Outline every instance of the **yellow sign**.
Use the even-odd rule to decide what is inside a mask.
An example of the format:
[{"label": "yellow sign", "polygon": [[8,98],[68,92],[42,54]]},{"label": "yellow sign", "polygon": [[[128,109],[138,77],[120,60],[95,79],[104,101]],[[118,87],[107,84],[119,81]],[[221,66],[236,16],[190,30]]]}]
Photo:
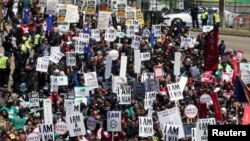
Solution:
[{"label": "yellow sign", "polygon": [[95,0],[88,0],[87,4],[86,13],[87,14],[95,14],[95,10],[96,2]]},{"label": "yellow sign", "polygon": [[136,19],[137,19],[140,26],[143,26],[145,24],[144,21],[143,16],[141,12],[141,9],[137,9],[136,12]]}]

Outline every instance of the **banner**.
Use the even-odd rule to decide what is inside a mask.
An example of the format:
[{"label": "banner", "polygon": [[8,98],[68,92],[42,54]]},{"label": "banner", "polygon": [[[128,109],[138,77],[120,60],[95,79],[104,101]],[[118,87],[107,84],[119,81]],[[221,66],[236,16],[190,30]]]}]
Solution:
[{"label": "banner", "polygon": [[127,56],[121,56],[120,70],[119,76],[122,77],[126,77],[127,75],[126,76],[127,72],[126,73],[127,69]]},{"label": "banner", "polygon": [[209,32],[206,40],[205,58],[205,71],[216,71],[218,67],[219,60],[218,53],[218,45],[219,35],[219,31],[214,29],[213,30]]},{"label": "banner", "polygon": [[84,118],[83,118],[82,114],[79,113],[79,114],[66,115],[66,121],[69,132],[70,137],[80,136],[81,135],[85,135],[86,133],[84,122]]},{"label": "banner", "polygon": [[47,14],[51,14],[56,15],[57,11],[58,0],[47,0],[46,13]]},{"label": "banner", "polygon": [[239,73],[239,68],[238,59],[235,57],[234,56],[232,60],[233,70],[233,77],[232,82],[234,85],[236,81],[236,77]]},{"label": "banner", "polygon": [[131,46],[133,49],[139,49],[141,40],[142,40],[142,37],[137,35],[135,35],[134,37],[133,35]]},{"label": "banner", "polygon": [[118,88],[120,84],[124,84],[127,83],[127,77],[113,76],[112,77],[112,92],[114,93],[118,93]]},{"label": "banner", "polygon": [[57,21],[60,23],[61,23],[65,22],[65,18],[67,9],[67,6],[65,5],[58,5],[58,17]]},{"label": "banner", "polygon": [[215,125],[216,123],[215,119],[213,118],[208,118],[206,119],[198,119],[198,121],[196,123],[197,141],[208,141],[208,125]]},{"label": "banner", "polygon": [[152,32],[153,32],[155,37],[161,37],[161,25],[159,24],[157,25],[152,25]]},{"label": "banner", "polygon": [[79,87],[74,87],[74,92],[76,97],[80,97],[78,96],[82,97],[89,96],[89,91],[88,87],[81,86]]},{"label": "banner", "polygon": [[66,13],[64,21],[68,23],[75,23],[79,22],[78,6],[72,5],[67,5],[66,9]]},{"label": "banner", "polygon": [[44,113],[44,123],[47,124],[53,124],[53,120],[52,109],[52,104],[50,99],[43,99],[43,103]]},{"label": "banner", "polygon": [[108,9],[108,0],[100,0],[99,3],[99,11],[107,11]]},{"label": "banner", "polygon": [[60,52],[56,52],[52,54],[49,58],[50,61],[56,64],[58,64],[61,59],[64,55],[64,54]]},{"label": "banner", "polygon": [[182,120],[179,109],[178,107],[174,107],[174,108],[164,110],[164,111],[157,112],[158,117],[161,127],[162,131],[164,131],[164,125],[167,124],[179,126],[179,134],[178,139],[186,137],[185,136],[183,126]]},{"label": "banner", "polygon": [[134,69],[135,73],[139,73],[137,74],[141,73],[141,63],[140,54],[140,50],[134,50]]},{"label": "banner", "polygon": [[118,87],[118,94],[117,92],[118,96],[117,94],[118,98],[117,99],[119,104],[122,105],[130,105],[131,103],[131,86],[127,86],[127,85],[120,84]]},{"label": "banner", "polygon": [[169,95],[170,101],[177,101],[183,99],[183,95],[181,91],[179,83],[174,83],[170,84],[167,84],[168,91]]},{"label": "banner", "polygon": [[36,71],[43,72],[48,72],[49,63],[49,59],[48,59],[44,57],[38,57],[37,61],[36,70]]},{"label": "banner", "polygon": [[96,41],[100,41],[101,39],[100,34],[100,30],[98,29],[91,29],[91,38],[95,40]]},{"label": "banner", "polygon": [[107,56],[107,58],[105,66],[105,76],[104,74],[105,78],[106,79],[107,79],[111,76],[112,66],[112,57],[111,56]]},{"label": "banner", "polygon": [[97,26],[97,29],[104,30],[108,29],[109,25],[109,22],[106,21],[109,21],[109,18],[111,14],[110,12],[100,11],[99,14]]},{"label": "banner", "polygon": [[219,103],[217,94],[213,92],[213,93],[210,94],[210,96],[213,102],[214,112],[216,121],[223,121],[222,113],[221,112],[220,103]]},{"label": "banner", "polygon": [[159,80],[157,79],[149,79],[145,81],[145,88],[146,92],[151,92],[156,91],[154,92],[159,92],[160,90]]},{"label": "banner", "polygon": [[156,98],[156,96],[157,92],[147,92],[145,93],[144,104],[144,109],[147,110],[151,108],[153,108],[153,102]]},{"label": "banner", "polygon": [[161,66],[154,66],[153,70],[154,69],[155,78],[158,79],[162,79],[163,77],[163,67]]},{"label": "banner", "polygon": [[178,141],[179,131],[179,126],[172,125],[168,124],[166,124],[163,131],[163,135],[164,141]]},{"label": "banner", "polygon": [[116,37],[116,30],[112,28],[108,28],[105,33],[105,40],[108,41],[112,42],[115,41]]},{"label": "banner", "polygon": [[141,75],[141,82],[144,82],[149,79],[154,79],[154,73],[147,73],[143,72]]},{"label": "banner", "polygon": [[125,17],[125,9],[127,5],[127,1],[125,0],[117,0],[117,16],[118,18],[123,17]]},{"label": "banner", "polygon": [[66,65],[70,67],[72,66],[76,66],[76,61],[75,52],[66,52]]},{"label": "banner", "polygon": [[121,111],[108,111],[107,114],[107,131],[113,131],[111,132],[118,131],[122,131],[121,124]]},{"label": "banner", "polygon": [[48,123],[46,124],[39,124],[38,127],[40,136],[42,140],[43,141],[53,140],[54,141],[54,130],[53,123],[48,124]]},{"label": "banner", "polygon": [[141,9],[137,9],[136,12],[136,19],[137,19],[140,26],[144,26],[145,23],[144,22],[143,15],[141,11]]},{"label": "banner", "polygon": [[56,123],[55,126],[55,132],[58,134],[63,135],[68,131],[67,126],[68,125],[64,122],[60,121]]},{"label": "banner", "polygon": [[150,52],[143,52],[145,53],[140,53],[140,57],[141,61],[146,61],[150,60]]},{"label": "banner", "polygon": [[181,53],[179,52],[175,52],[175,56],[174,69],[174,74],[175,76],[179,76],[180,74],[181,58]]},{"label": "banner", "polygon": [[86,14],[88,15],[89,14],[94,15],[96,11],[96,0],[87,0]]},{"label": "banner", "polygon": [[29,101],[30,105],[29,103],[30,108],[36,107],[40,107],[39,100],[39,94],[37,93],[30,93],[29,96]]},{"label": "banner", "polygon": [[126,23],[127,27],[129,24],[130,26],[132,22],[136,17],[136,9],[133,7],[126,7],[125,10]]},{"label": "banner", "polygon": [[150,137],[154,135],[153,122],[153,121],[152,117],[139,117],[139,137]]},{"label": "banner", "polygon": [[84,73],[84,80],[85,84],[88,88],[93,89],[98,88],[99,85],[98,84],[97,75],[96,77],[96,72],[87,72],[89,73]]}]

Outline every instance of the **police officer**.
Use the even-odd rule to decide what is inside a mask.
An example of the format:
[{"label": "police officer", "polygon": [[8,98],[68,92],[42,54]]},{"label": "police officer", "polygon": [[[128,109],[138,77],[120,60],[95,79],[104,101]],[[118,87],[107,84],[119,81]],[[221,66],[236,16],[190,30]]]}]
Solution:
[{"label": "police officer", "polygon": [[218,10],[215,10],[213,16],[213,21],[214,29],[218,29],[220,25],[220,15],[218,14]]},{"label": "police officer", "polygon": [[207,22],[209,13],[208,13],[206,8],[204,7],[203,6],[202,15],[201,13],[202,26],[208,25],[207,24]]},{"label": "police officer", "polygon": [[4,85],[8,85],[9,78],[10,66],[9,60],[8,57],[7,57],[2,53],[0,53],[0,87],[3,87]]}]

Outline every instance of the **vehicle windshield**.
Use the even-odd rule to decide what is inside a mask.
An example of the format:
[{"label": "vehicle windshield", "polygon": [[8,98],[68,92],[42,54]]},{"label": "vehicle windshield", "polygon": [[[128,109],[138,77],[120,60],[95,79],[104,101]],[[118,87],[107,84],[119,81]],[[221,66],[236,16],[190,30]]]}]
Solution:
[{"label": "vehicle windshield", "polygon": [[[182,13],[185,13],[190,14],[191,10],[190,8],[186,10]],[[199,9],[198,12],[198,14],[201,14],[202,13],[202,9]]]}]

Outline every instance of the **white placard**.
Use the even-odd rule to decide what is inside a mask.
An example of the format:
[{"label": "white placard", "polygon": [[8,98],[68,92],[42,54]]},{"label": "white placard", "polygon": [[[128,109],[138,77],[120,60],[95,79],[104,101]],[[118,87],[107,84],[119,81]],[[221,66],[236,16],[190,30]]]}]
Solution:
[{"label": "white placard", "polygon": [[138,20],[132,20],[131,25],[135,26],[134,27],[134,32],[139,32],[139,24]]},{"label": "white placard", "polygon": [[30,108],[35,107],[39,107],[40,106],[39,103],[39,94],[37,93],[30,93],[29,96],[29,101],[30,105],[29,103]]},{"label": "white placard", "polygon": [[179,76],[180,74],[181,58],[181,53],[179,52],[175,52],[175,56],[174,69],[174,74],[175,76]]},{"label": "white placard", "polygon": [[241,75],[241,78],[242,80],[246,85],[250,84],[250,75]]},{"label": "white placard", "polygon": [[98,82],[96,74],[96,72],[91,72],[87,73],[84,73],[84,78],[85,84],[90,90],[93,89],[98,88]]},{"label": "white placard", "polygon": [[95,118],[91,117],[88,117],[87,120],[87,128],[92,131],[94,131],[96,127],[96,122]]},{"label": "white placard", "polygon": [[139,117],[139,137],[150,137],[154,135],[153,122],[153,121],[152,117]]},{"label": "white placard", "polygon": [[178,139],[183,138],[185,137],[183,125],[181,115],[180,117],[180,112],[178,107],[174,107],[174,108],[164,110],[164,111],[157,112],[158,118],[161,125],[161,128],[163,132],[164,130],[164,125],[167,124],[179,126],[179,134]]},{"label": "white placard", "polygon": [[171,84],[167,84],[168,91],[169,93],[170,101],[175,101],[183,99],[183,95],[181,91],[179,83],[175,83]]},{"label": "white placard", "polygon": [[202,28],[202,32],[206,32],[205,33],[212,31],[210,30],[213,30],[213,26],[203,26]]},{"label": "white placard", "polygon": [[43,103],[44,113],[44,123],[47,124],[53,124],[53,120],[52,109],[52,105],[51,107],[52,104],[50,99],[43,99]]},{"label": "white placard", "polygon": [[126,77],[127,63],[127,56],[121,56],[120,70],[119,76],[122,77]]},{"label": "white placard", "polygon": [[36,71],[43,72],[48,72],[49,63],[49,59],[48,59],[44,57],[38,57],[37,61],[36,70]]},{"label": "white placard", "polygon": [[68,131],[67,126],[68,125],[64,122],[60,121],[56,123],[55,126],[55,132],[61,135],[63,135]]},{"label": "white placard", "polygon": [[51,14],[56,15],[57,11],[58,0],[47,0],[47,4],[46,11],[47,14]]},{"label": "white placard", "polygon": [[89,96],[89,91],[88,87],[85,87],[81,86],[83,87],[80,86],[78,87],[74,87],[74,90],[75,96],[86,97],[84,96]]},{"label": "white placard", "polygon": [[84,45],[75,45],[75,53],[82,54],[84,53]]},{"label": "white placard", "polygon": [[50,124],[39,124],[38,127],[40,136],[42,140],[43,141],[54,140],[54,128],[52,123]]},{"label": "white placard", "polygon": [[79,33],[79,37],[77,39],[77,44],[83,45],[88,44],[89,44],[90,35],[85,33]]},{"label": "white placard", "polygon": [[163,134],[164,141],[178,141],[179,130],[179,126],[172,125],[168,124],[167,123],[164,127]]},{"label": "white placard", "polygon": [[60,52],[60,46],[52,46],[50,49],[50,56],[53,56],[51,55],[57,52]]},{"label": "white placard", "polygon": [[100,34],[100,30],[98,29],[91,29],[91,38],[95,40],[96,41],[100,41],[101,39]]},{"label": "white placard", "polygon": [[108,111],[107,114],[107,131],[119,131],[123,130],[121,128],[121,111]]},{"label": "white placard", "polygon": [[37,133],[31,132],[33,133],[28,134],[26,140],[27,141],[40,141],[40,135]]},{"label": "white placard", "polygon": [[206,94],[202,94],[200,98],[200,103],[207,103],[205,104],[209,105],[213,103],[211,98],[210,95]]},{"label": "white placard", "polygon": [[114,93],[118,93],[118,88],[120,84],[124,84],[127,83],[127,77],[113,76],[112,77],[112,92]]},{"label": "white placard", "polygon": [[116,29],[112,28],[108,28],[105,33],[105,41],[110,41],[111,42],[115,41],[116,37]]},{"label": "white placard", "polygon": [[198,121],[196,123],[196,129],[197,135],[196,133],[197,137],[196,135],[197,138],[197,141],[208,141],[208,125],[215,125],[216,123],[215,118],[209,118],[205,119],[198,119]]},{"label": "white placard", "polygon": [[155,37],[160,37],[161,35],[161,25],[159,24],[157,25],[152,25],[152,30],[154,34]]},{"label": "white placard", "polygon": [[181,41],[180,48],[185,48],[186,49],[190,47],[191,47],[192,41],[192,39],[188,37],[187,38],[181,37]]},{"label": "white placard", "polygon": [[111,76],[112,66],[112,57],[111,56],[107,56],[105,67],[105,79],[107,79]]},{"label": "white placard", "polygon": [[66,114],[66,115],[70,115],[74,113],[74,101],[72,100],[65,99],[64,102],[64,106]]},{"label": "white placard", "polygon": [[66,65],[69,66],[76,66],[76,61],[75,52],[66,52]]},{"label": "white placard", "polygon": [[131,104],[131,86],[122,85],[122,84],[118,86],[118,94],[117,92],[118,96],[118,100],[117,98],[119,104],[122,105],[127,105]]},{"label": "white placard", "polygon": [[119,56],[119,52],[116,50],[112,50],[109,52],[109,56],[113,59],[111,60],[117,60]]},{"label": "white placard", "polygon": [[145,72],[141,74],[141,82],[144,82],[149,79],[154,79],[154,73],[145,73]]},{"label": "white placard", "polygon": [[66,76],[50,76],[51,84],[59,86],[64,86],[68,85],[68,77]]},{"label": "white placard", "polygon": [[185,87],[188,79],[187,77],[181,76],[179,83],[180,88],[182,93],[183,93]]},{"label": "white placard", "polygon": [[72,5],[67,5],[66,15],[65,16],[65,20],[64,21],[68,23],[75,23],[79,22],[78,6]]},{"label": "white placard", "polygon": [[99,11],[99,15],[98,20],[97,29],[104,30],[106,30],[109,26],[109,19],[111,16],[111,12],[101,11]]},{"label": "white placard", "polygon": [[134,69],[135,73],[141,73],[141,63],[140,54],[140,50],[134,50]]},{"label": "white placard", "polygon": [[197,141],[196,136],[197,136],[196,132],[196,128],[191,128],[191,138],[192,140],[190,141]]},{"label": "white placard", "polygon": [[134,37],[133,35],[132,44],[131,42],[131,47],[135,49],[139,49],[141,40],[142,40],[142,37],[141,36],[135,35]]},{"label": "white placard", "polygon": [[197,116],[198,112],[198,110],[196,106],[192,104],[191,104],[187,106],[186,107],[184,111],[184,114],[189,118],[195,118]]},{"label": "white placard", "polygon": [[140,57],[141,61],[146,61],[150,60],[151,56],[150,58],[150,52],[143,52],[145,53],[140,53]]},{"label": "white placard", "polygon": [[58,64],[60,60],[64,55],[64,54],[60,52],[56,52],[52,54],[49,58],[50,61],[57,64],[57,62]]},{"label": "white placard", "polygon": [[82,114],[78,113],[79,114],[66,115],[66,121],[69,132],[70,137],[80,136],[81,135],[85,135],[86,133],[84,122],[84,118],[83,118]]},{"label": "white placard", "polygon": [[126,26],[126,35],[128,38],[132,38],[135,34],[134,27],[133,25],[130,25]]},{"label": "white placard", "polygon": [[47,0],[39,0],[38,7],[47,7]]},{"label": "white placard", "polygon": [[156,98],[156,96],[157,92],[155,91],[151,92],[146,92],[145,94],[144,105],[144,109],[147,110],[151,108],[152,108],[153,104],[153,102]]}]

